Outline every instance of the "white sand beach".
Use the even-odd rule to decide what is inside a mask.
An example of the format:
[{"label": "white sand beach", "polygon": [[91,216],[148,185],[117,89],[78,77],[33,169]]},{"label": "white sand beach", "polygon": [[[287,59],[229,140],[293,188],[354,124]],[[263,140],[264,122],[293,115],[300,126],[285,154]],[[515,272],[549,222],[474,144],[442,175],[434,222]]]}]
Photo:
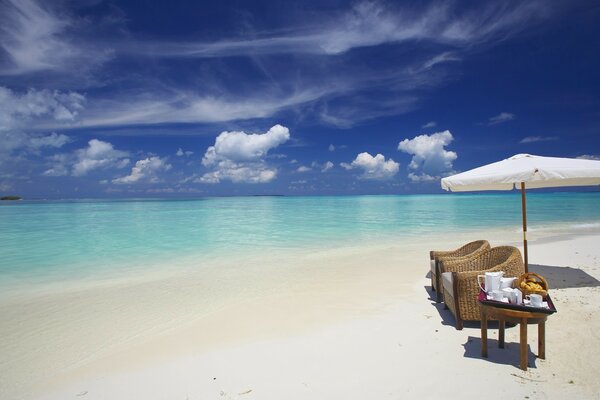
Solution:
[{"label": "white sand beach", "polygon": [[[596,371],[600,352],[600,229],[592,227],[576,236],[551,232],[532,236],[530,243],[530,269],[547,277],[558,312],[549,318],[546,327],[546,360],[537,359],[537,329],[529,326],[530,367],[527,373],[519,369],[518,328],[507,328],[505,349],[497,349],[497,328],[490,329],[489,359],[481,359],[479,323],[467,323],[462,331],[455,330],[453,317],[430,297],[428,250],[454,248],[469,240],[487,238],[494,245],[517,244],[518,232],[478,232],[476,236],[463,234],[450,238],[428,238],[419,243],[338,249],[311,254],[273,255],[244,260],[246,274],[223,273],[217,284],[191,272],[137,281],[107,282],[83,289],[68,288],[29,296],[14,296],[0,302],[1,334],[0,399],[292,399],[470,398],[495,397],[541,399],[598,398],[600,386]],[[290,263],[286,273],[267,277],[258,272],[262,263]],[[210,290],[227,292],[224,303],[206,304]]]}]

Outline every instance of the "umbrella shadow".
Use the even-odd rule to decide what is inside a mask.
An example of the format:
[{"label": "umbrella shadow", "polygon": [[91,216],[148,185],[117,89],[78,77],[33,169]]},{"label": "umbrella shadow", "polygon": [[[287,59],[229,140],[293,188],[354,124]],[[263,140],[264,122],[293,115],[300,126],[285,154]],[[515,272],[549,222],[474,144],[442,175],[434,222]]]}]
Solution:
[{"label": "umbrella shadow", "polygon": [[595,287],[600,286],[600,281],[579,268],[533,264],[529,264],[529,271],[543,276],[547,281],[550,289],[581,288],[582,287]]},{"label": "umbrella shadow", "polygon": [[[470,358],[484,360],[495,364],[510,365],[520,369],[520,344],[516,342],[505,342],[505,348],[498,348],[498,340],[487,338],[488,350],[488,357],[482,357],[481,352],[481,346],[482,342],[481,337],[469,336],[463,345],[465,358]],[[532,352],[530,346],[528,345],[527,353],[528,355],[528,368],[536,368],[535,361],[537,358]]]}]

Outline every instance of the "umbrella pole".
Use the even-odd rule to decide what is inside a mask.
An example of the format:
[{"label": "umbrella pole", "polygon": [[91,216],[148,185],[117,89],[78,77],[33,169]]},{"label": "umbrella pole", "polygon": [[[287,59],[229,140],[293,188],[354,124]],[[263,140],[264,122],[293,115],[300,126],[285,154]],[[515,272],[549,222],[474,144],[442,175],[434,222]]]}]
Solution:
[{"label": "umbrella pole", "polygon": [[526,204],[525,183],[521,181],[521,186],[522,208],[523,230],[524,259],[525,272],[528,272],[528,259],[527,236],[527,231],[526,208]]}]

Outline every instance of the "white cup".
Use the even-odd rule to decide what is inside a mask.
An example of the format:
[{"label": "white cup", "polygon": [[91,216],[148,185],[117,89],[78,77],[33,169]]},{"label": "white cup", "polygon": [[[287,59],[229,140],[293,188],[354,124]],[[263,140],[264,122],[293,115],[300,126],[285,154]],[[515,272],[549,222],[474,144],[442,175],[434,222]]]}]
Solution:
[{"label": "white cup", "polygon": [[530,301],[532,306],[537,307],[541,307],[542,305],[542,301],[543,299],[541,295],[537,294],[530,294],[529,297]]},{"label": "white cup", "polygon": [[493,300],[496,301],[502,301],[503,297],[503,292],[499,290],[494,290],[489,294],[491,295]]},{"label": "white cup", "polygon": [[514,291],[516,298],[516,304],[521,305],[523,304],[523,296],[522,292],[518,289],[514,289]]}]

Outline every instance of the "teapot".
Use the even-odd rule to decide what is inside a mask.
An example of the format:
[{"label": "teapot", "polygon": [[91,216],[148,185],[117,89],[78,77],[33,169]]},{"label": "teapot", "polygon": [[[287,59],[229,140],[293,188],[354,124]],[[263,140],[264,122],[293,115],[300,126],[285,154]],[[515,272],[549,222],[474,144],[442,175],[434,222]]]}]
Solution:
[{"label": "teapot", "polygon": [[[488,293],[495,290],[500,290],[501,286],[501,280],[504,273],[503,271],[498,271],[496,272],[487,272],[483,275],[477,275],[477,281],[480,289]],[[481,282],[480,278],[484,278],[485,289],[481,286]]]}]

